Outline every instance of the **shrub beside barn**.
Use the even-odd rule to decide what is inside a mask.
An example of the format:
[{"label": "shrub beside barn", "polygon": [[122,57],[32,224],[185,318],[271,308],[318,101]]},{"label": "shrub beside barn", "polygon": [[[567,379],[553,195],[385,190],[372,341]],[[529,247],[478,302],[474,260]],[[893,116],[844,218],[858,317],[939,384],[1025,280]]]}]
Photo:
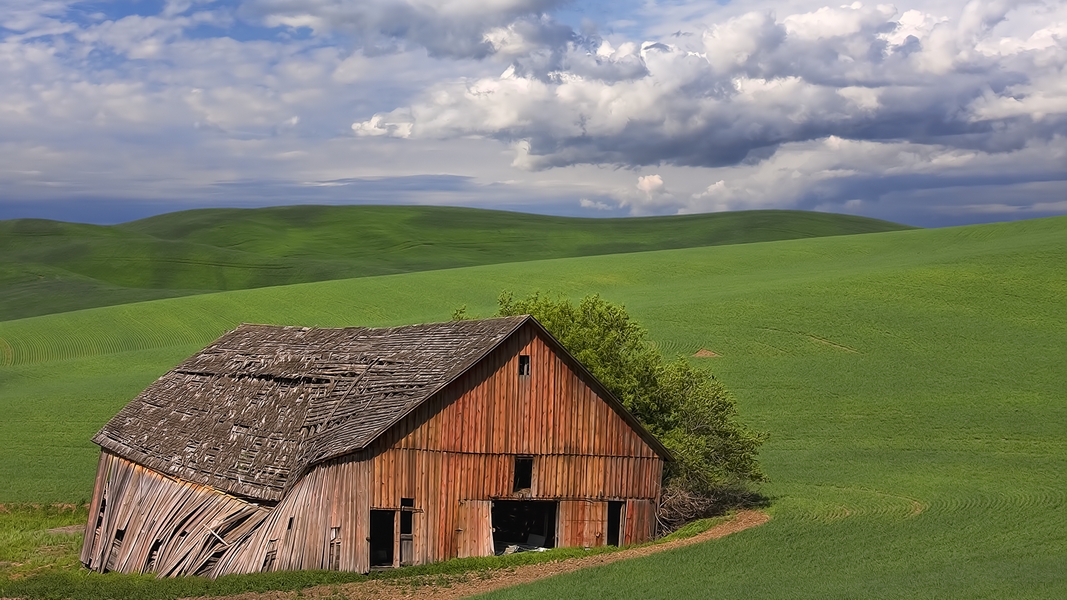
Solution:
[{"label": "shrub beside barn", "polygon": [[102,451],[80,560],[94,571],[155,572],[161,576],[208,575],[303,569],[358,571],[492,554],[512,545],[591,547],[646,542],[656,534],[655,514],[667,450],[531,316],[394,327],[329,329],[241,325],[160,378],[122,410],[93,438]]}]

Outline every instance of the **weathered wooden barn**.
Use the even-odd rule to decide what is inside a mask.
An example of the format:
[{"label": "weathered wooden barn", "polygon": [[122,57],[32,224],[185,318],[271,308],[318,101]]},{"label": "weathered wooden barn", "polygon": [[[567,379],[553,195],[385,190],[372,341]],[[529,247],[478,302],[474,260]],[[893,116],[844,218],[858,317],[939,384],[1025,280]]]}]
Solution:
[{"label": "weathered wooden barn", "polygon": [[328,329],[241,325],[157,380],[123,409],[93,439],[102,449],[80,560],[92,570],[207,575],[302,569],[367,570],[489,554],[511,544],[586,547],[647,541],[655,534],[655,512],[667,450],[531,316],[383,328]]}]

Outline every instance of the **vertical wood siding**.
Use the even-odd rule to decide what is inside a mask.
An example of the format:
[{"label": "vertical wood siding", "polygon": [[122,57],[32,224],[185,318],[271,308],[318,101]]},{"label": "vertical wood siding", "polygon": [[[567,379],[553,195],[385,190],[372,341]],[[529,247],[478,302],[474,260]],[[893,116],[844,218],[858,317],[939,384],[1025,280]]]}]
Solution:
[{"label": "vertical wood siding", "polygon": [[[528,326],[516,333],[494,352],[434,398],[426,402],[378,441],[377,446],[486,454],[523,454],[590,455],[606,457],[641,457],[660,460],[654,451],[628,423],[614,410]],[[532,374],[522,377],[518,376],[518,358],[521,354],[530,356]]]},{"label": "vertical wood siding", "polygon": [[640,543],[654,538],[657,524],[655,514],[657,504],[653,501],[637,499],[628,500],[625,509],[625,519],[623,535],[624,544]]},{"label": "vertical wood siding", "polygon": [[465,500],[459,502],[459,507],[456,532],[457,542],[457,557],[462,558],[492,555],[494,550],[492,543],[491,500]]},{"label": "vertical wood siding", "polygon": [[559,518],[560,540],[559,545],[589,548],[606,545],[608,507],[607,502],[586,500],[573,500],[571,501],[561,501],[559,505]]}]

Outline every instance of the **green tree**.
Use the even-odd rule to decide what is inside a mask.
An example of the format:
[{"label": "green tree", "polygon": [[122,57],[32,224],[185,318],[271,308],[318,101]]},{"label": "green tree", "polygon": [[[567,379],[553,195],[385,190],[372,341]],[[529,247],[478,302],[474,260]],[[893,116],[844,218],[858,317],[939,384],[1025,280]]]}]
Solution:
[{"label": "green tree", "polygon": [[[576,304],[564,298],[552,299],[537,293],[518,301],[509,291],[499,296],[499,316],[531,314],[540,322],[652,432],[675,455],[665,472],[666,496],[684,496],[690,512],[705,512],[714,505],[732,502],[748,494],[748,485],[765,479],[758,461],[758,451],[765,435],[749,429],[739,421],[734,400],[721,383],[707,371],[695,368],[683,356],[668,362],[647,339],[647,332],[630,318],[624,307],[607,302],[598,295],[587,296]],[[464,318],[465,311],[456,311],[455,318]]]}]

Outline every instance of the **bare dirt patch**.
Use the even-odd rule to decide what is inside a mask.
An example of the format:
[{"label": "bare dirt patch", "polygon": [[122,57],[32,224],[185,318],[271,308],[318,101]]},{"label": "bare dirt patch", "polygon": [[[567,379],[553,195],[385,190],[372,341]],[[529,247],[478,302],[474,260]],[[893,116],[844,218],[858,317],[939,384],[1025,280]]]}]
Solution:
[{"label": "bare dirt patch", "polygon": [[52,528],[45,531],[50,534],[61,534],[74,535],[83,532],[85,528],[85,524],[74,524],[74,525]]},{"label": "bare dirt patch", "polygon": [[[454,575],[435,575],[386,580],[376,580],[338,585],[327,585],[302,590],[298,595],[302,598],[344,598],[350,600],[397,600],[415,597],[442,600],[455,600],[578,570],[643,556],[720,538],[770,521],[770,516],[760,511],[746,510],[738,513],[730,520],[693,537],[610,553],[511,568]],[[226,597],[226,600],[289,600],[297,597],[297,592],[267,592],[263,593],[249,593]]]},{"label": "bare dirt patch", "polygon": [[709,350],[705,348],[702,348],[692,355],[693,357],[702,358],[714,358],[722,356],[714,351]]}]

